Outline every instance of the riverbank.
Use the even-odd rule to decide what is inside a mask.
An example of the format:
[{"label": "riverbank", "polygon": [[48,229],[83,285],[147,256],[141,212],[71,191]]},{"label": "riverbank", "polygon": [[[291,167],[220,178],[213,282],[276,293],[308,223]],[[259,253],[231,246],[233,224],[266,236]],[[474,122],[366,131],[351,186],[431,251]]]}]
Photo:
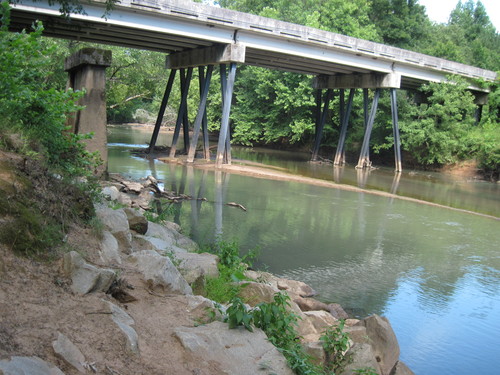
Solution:
[{"label": "riverbank", "polygon": [[[22,371],[29,373],[33,367],[42,374],[78,374],[85,373],[120,374],[249,374],[261,373],[292,374],[284,358],[256,327],[252,333],[242,328],[231,330],[221,320],[231,312],[194,292],[208,277],[217,277],[219,256],[195,252],[197,245],[179,232],[181,228],[167,221],[161,225],[147,220],[141,212],[150,202],[151,195],[143,192],[156,191],[154,178],[141,183],[116,179],[102,191],[108,199],[95,207],[98,220],[91,226],[73,224],[68,232],[63,246],[52,250],[49,262],[15,256],[9,246],[2,245],[0,249],[0,368],[6,375]],[[272,303],[276,295],[283,293],[290,298],[288,303],[295,315],[300,316],[297,329],[303,346],[320,364],[329,361],[318,337],[329,327],[338,326],[338,318],[346,318],[340,306],[323,304],[311,297],[315,292],[303,283],[276,277],[267,273],[248,271],[239,297],[250,305],[246,308],[249,313],[258,304]],[[350,374],[354,369],[371,367],[381,374],[389,374],[394,367],[397,374],[405,374],[407,369],[398,359],[399,349],[393,332],[386,320],[375,316],[362,320],[346,320],[346,331],[352,333],[349,346],[353,361],[343,373]],[[9,167],[2,175],[2,188],[16,181],[17,172]],[[366,357],[371,352],[369,361],[360,362],[356,358]]]}]

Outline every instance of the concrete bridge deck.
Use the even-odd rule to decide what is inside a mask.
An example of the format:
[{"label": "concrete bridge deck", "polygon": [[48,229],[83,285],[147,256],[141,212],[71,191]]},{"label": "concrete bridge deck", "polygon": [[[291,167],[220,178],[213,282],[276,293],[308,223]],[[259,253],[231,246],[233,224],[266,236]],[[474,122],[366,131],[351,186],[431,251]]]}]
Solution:
[{"label": "concrete bridge deck", "polygon": [[495,72],[385,45],[338,34],[249,14],[181,0],[122,0],[106,19],[102,17],[104,10],[102,1],[90,0],[88,4],[84,4],[86,15],[73,15],[69,18],[60,17],[57,5],[49,5],[47,1],[27,0],[13,6],[11,27],[14,31],[28,28],[37,19],[43,21],[46,35],[56,37],[171,53],[221,45],[239,44],[246,49],[240,63],[313,75],[358,74],[377,73],[401,76],[398,88],[410,89],[415,88],[426,82],[446,80],[447,75],[454,74],[470,79],[471,89],[487,91],[473,83],[477,78],[492,82],[497,77]]}]

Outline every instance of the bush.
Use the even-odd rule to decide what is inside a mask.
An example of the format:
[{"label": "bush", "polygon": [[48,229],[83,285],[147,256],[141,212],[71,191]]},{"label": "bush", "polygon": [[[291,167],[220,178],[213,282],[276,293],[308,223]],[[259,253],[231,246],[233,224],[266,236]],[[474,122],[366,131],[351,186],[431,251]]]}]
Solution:
[{"label": "bush", "polygon": [[1,2],[0,7],[1,24],[0,29],[0,94],[2,126],[1,132],[20,132],[25,140],[25,144],[22,150],[30,156],[40,156],[54,169],[68,176],[89,175],[98,164],[97,154],[88,153],[81,141],[91,135],[77,135],[69,133],[66,123],[66,115],[74,112],[81,108],[75,102],[82,96],[81,92],[66,91],[48,87],[48,78],[51,74],[50,55],[53,51],[53,47],[47,47],[41,40],[43,26],[39,21],[29,33],[25,31],[14,33],[8,31],[10,20],[10,9],[7,2]]}]

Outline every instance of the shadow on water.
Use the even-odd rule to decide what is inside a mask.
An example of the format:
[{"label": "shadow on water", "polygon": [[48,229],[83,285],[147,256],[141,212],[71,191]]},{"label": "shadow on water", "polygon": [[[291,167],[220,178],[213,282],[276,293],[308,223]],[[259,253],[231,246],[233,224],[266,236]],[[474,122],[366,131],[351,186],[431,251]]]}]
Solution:
[{"label": "shadow on water", "polygon": [[[435,375],[450,374],[497,374],[497,352],[500,342],[500,257],[498,245],[499,221],[484,217],[394,198],[286,181],[260,179],[217,171],[203,170],[135,158],[122,152],[122,147],[111,146],[109,169],[136,179],[151,174],[165,183],[165,188],[197,198],[179,203],[172,218],[200,244],[209,243],[220,237],[226,240],[237,239],[243,251],[260,248],[259,266],[282,276],[304,281],[317,290],[322,300],[340,303],[353,313],[362,316],[374,313],[386,315],[393,325],[401,346],[401,358],[418,374]],[[475,196],[480,206],[489,205],[491,210],[498,212],[498,187],[461,181],[455,185],[432,178],[417,178],[384,170],[366,171],[328,166],[329,178],[339,182],[351,180],[353,185],[371,188],[375,184],[392,193],[404,194],[413,183],[414,191],[426,196],[430,190],[446,195],[452,190],[466,201],[470,210]],[[281,161],[267,155],[268,161],[288,170],[306,168],[306,161]],[[325,173],[326,166],[313,166],[309,171],[317,176]],[[225,204],[236,202],[246,207],[246,211]],[[446,184],[445,194],[439,191]],[[142,143],[133,138],[132,144]]]}]

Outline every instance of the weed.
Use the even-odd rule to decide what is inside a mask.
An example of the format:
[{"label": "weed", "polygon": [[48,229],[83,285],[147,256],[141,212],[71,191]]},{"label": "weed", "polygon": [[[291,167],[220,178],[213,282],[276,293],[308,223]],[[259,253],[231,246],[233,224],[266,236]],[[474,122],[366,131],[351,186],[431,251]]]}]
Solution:
[{"label": "weed", "polygon": [[170,259],[173,265],[177,268],[179,267],[182,261],[177,258],[176,257],[174,252],[172,251],[165,251],[164,254],[166,256]]},{"label": "weed", "polygon": [[366,367],[358,369],[357,369],[352,372],[357,375],[378,375],[377,371],[374,368],[370,367]]},{"label": "weed", "polygon": [[320,338],[327,357],[327,368],[335,372],[341,372],[347,363],[348,359],[344,354],[349,346],[349,335],[343,331],[345,324],[345,320],[340,320],[338,325],[329,327]]}]

